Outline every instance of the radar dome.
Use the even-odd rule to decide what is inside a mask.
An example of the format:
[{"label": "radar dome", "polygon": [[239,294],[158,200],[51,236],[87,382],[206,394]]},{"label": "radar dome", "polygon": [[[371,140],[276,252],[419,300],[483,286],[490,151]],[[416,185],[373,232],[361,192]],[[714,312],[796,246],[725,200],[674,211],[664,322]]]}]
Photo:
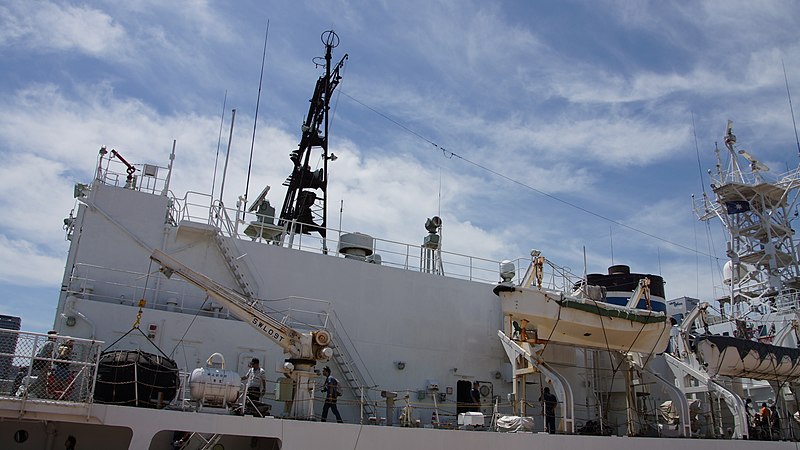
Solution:
[{"label": "radar dome", "polygon": [[748,275],[756,270],[754,266],[750,264],[743,263],[739,263],[737,269],[734,274],[733,264],[731,261],[727,261],[723,267],[723,282],[727,284],[731,282],[733,277],[733,282],[738,283]]}]

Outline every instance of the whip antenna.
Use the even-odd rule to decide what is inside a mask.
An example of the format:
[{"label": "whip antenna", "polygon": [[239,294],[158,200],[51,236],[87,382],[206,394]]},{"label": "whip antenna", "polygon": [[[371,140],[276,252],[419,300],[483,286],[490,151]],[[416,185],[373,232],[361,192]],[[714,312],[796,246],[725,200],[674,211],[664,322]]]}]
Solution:
[{"label": "whip antenna", "polygon": [[254,143],[256,135],[257,122],[261,95],[264,69],[269,31],[269,19],[266,26],[265,38],[263,50],[260,76],[258,90],[257,100],[254,119],[254,124],[251,143],[246,182],[246,186],[242,211],[243,216],[242,219],[244,219],[244,214],[246,210],[247,200],[248,195],[254,148]]}]

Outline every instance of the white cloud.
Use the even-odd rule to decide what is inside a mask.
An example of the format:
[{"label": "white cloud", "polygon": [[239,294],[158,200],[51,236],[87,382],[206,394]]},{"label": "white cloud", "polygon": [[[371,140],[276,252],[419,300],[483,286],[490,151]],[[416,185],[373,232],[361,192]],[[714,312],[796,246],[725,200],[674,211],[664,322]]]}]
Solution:
[{"label": "white cloud", "polygon": [[92,56],[99,56],[111,57],[118,53],[123,52],[126,46],[126,33],[123,27],[104,11],[84,5],[76,6],[61,3],[39,2],[13,0],[4,7],[0,22],[0,45],[22,47],[35,51],[50,53],[58,51],[75,51]]},{"label": "white cloud", "polygon": [[60,284],[64,266],[63,254],[47,254],[42,252],[34,242],[21,239],[10,239],[6,236],[0,234],[0,259],[7,262],[0,267],[0,282],[20,286],[56,286]]},{"label": "white cloud", "polygon": [[[409,130],[403,129],[343,96],[338,98],[331,149],[340,157],[331,167],[329,225],[338,226],[338,203],[344,199],[343,228],[415,244],[422,241],[424,219],[440,212],[445,222],[444,243],[446,250],[501,259],[519,256],[534,247],[581,273],[584,245],[593,271],[610,263],[610,233],[615,234],[616,259],[645,272],[662,265],[670,295],[694,294],[694,255],[682,255],[666,243],[644,238],[502,178],[507,177],[582,207],[682,244],[694,242],[686,199],[673,191],[682,183],[696,186],[696,161],[691,126],[694,111],[703,167],[713,164],[711,151],[728,117],[736,121],[740,142],[772,166],[785,162],[781,152],[796,153],[779,62],[786,61],[790,84],[797,90],[799,44],[788,19],[797,8],[791,4],[704,3],[684,5],[622,2],[580,7],[585,16],[599,19],[582,30],[547,9],[563,7],[560,3],[527,5],[413,2],[409,4],[340,1],[332,18],[330,4],[272,4],[268,7],[227,8],[208,1],[166,3],[149,0],[118,3],[7,2],[0,7],[0,46],[14,55],[0,94],[0,152],[8,164],[0,170],[3,249],[9,257],[28,258],[40,265],[39,279],[59,279],[64,241],[60,223],[73,205],[71,184],[90,180],[100,144],[115,148],[133,162],[166,165],[173,138],[178,140],[172,191],[209,191],[215,163],[222,91],[230,90],[216,183],[220,187],[231,107],[237,108],[237,120],[227,176],[226,205],[244,193],[264,21],[273,19],[249,195],[271,184],[270,201],[279,209],[285,190],[280,184],[292,169],[286,154],[298,145],[298,126],[317,75],[309,58],[323,54],[318,34],[333,26],[343,39],[334,56],[351,53],[341,89]],[[9,266],[0,278],[13,285],[17,268]],[[584,44],[596,44],[603,56],[591,57]],[[562,21],[543,28],[532,24],[550,19]],[[14,63],[36,58],[36,68]],[[554,37],[546,33],[557,27],[568,32]],[[87,69],[83,56],[98,63]],[[24,283],[44,283],[22,277]]]},{"label": "white cloud", "polygon": [[30,154],[22,153],[6,155],[0,170],[0,189],[4,194],[0,199],[0,208],[7,213],[0,216],[0,227],[7,235],[17,238],[23,237],[49,251],[54,249],[63,250],[64,234],[58,217],[65,218],[69,211],[60,209],[65,205],[69,205],[72,201],[70,181],[64,177],[65,166],[58,162]]},{"label": "white cloud", "polygon": [[114,142],[124,142],[131,148],[140,147],[148,157],[154,152],[153,145],[144,145],[160,141],[165,147],[171,142],[170,138],[188,124],[183,118],[177,120],[178,126],[169,128],[169,117],[159,117],[151,107],[136,99],[116,97],[113,90],[107,85],[78,86],[74,95],[78,100],[72,98],[54,84],[35,84],[2,99],[4,107],[1,113],[0,133],[4,136],[8,150],[25,149],[40,155],[58,160],[71,169],[90,170],[100,144],[114,146]]}]

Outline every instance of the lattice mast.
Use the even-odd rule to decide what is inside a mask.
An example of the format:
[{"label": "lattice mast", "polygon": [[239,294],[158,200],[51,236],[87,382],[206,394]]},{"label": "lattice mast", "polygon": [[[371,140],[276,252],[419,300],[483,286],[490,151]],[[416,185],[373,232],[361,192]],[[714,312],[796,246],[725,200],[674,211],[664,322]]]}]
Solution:
[{"label": "lattice mast", "polygon": [[[767,177],[768,167],[754,158],[746,151],[737,147],[732,122],[728,121],[724,142],[726,149],[727,166],[724,170],[720,148],[715,149],[717,159],[716,174],[712,174],[712,187],[715,198],[711,200],[704,192],[702,202],[695,207],[700,220],[719,219],[728,231],[726,253],[729,259],[724,271],[724,279],[727,297],[719,300],[734,305],[743,301],[758,299],[771,303],[778,294],[787,289],[797,289],[800,285],[800,266],[791,223],[797,216],[796,210],[798,179],[798,168],[780,177]],[[742,166],[749,167],[749,171],[743,170]]]},{"label": "lattice mast", "polygon": [[[329,105],[332,94],[341,80],[340,71],[348,57],[346,53],[335,67],[331,67],[331,50],[339,45],[339,36],[331,30],[323,33],[321,38],[326,50],[323,63],[318,62],[319,58],[315,58],[315,64],[325,66],[325,74],[318,79],[310,104],[308,113],[302,126],[302,136],[298,148],[290,153],[290,158],[294,165],[293,171],[283,184],[287,190],[280,216],[280,226],[289,223],[287,229],[291,234],[299,232],[306,234],[317,231],[325,240],[327,221],[327,202],[328,160],[335,160],[335,155],[328,153]],[[319,149],[322,167],[312,171],[310,163],[315,149]]]}]

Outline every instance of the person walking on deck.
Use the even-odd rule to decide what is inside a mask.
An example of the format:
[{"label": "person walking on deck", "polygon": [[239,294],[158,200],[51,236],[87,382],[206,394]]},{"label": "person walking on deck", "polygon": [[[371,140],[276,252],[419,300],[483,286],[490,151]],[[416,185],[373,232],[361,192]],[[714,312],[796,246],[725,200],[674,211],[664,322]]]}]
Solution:
[{"label": "person walking on deck", "polygon": [[336,403],[338,398],[341,394],[338,380],[331,375],[331,370],[327,365],[323,369],[322,373],[325,378],[324,386],[322,390],[326,395],[322,411],[321,421],[326,422],[329,409],[331,411],[332,411],[336,418],[338,423],[342,423],[343,421],[338,410]]}]

